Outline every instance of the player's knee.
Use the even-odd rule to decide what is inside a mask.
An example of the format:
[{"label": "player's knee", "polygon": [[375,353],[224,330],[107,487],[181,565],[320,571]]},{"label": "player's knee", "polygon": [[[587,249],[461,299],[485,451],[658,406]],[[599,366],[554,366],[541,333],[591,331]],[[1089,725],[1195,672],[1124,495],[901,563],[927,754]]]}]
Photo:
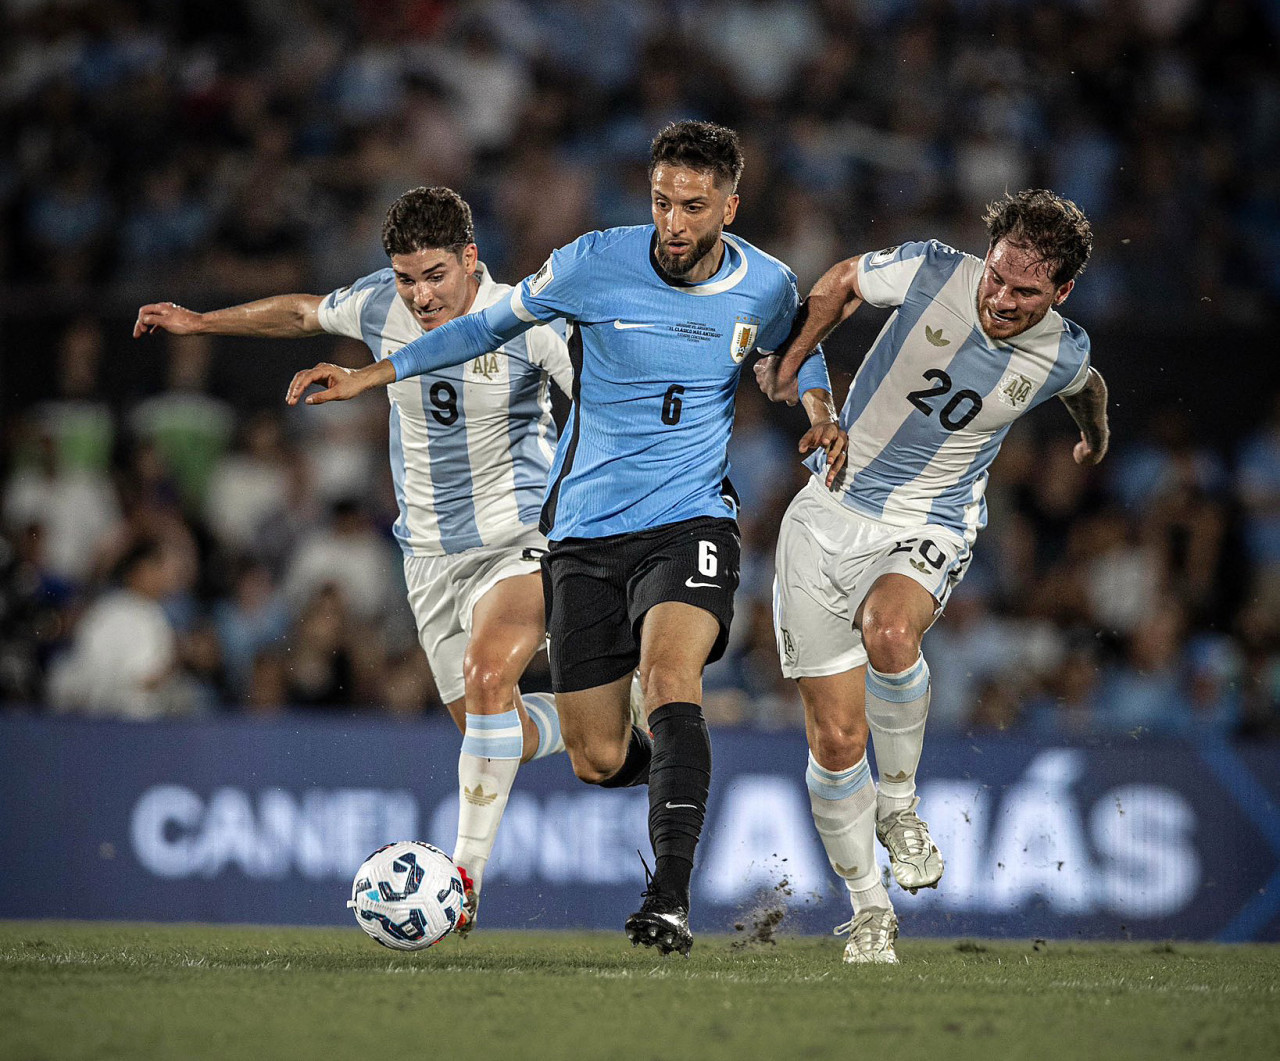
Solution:
[{"label": "player's knee", "polygon": [[567,745],[567,749],[574,774],[580,780],[590,784],[599,784],[616,774],[625,761],[626,753],[625,744],[619,748],[601,744],[575,747]]},{"label": "player's knee", "polygon": [[812,751],[814,759],[825,769],[833,771],[844,771],[855,765],[864,757],[869,733],[866,721],[852,722],[836,722],[816,723],[811,731]]},{"label": "player's knee", "polygon": [[513,680],[499,660],[488,658],[482,655],[473,656],[468,655],[464,661],[464,677],[467,699],[472,702],[481,701],[505,702],[510,699]]},{"label": "player's knee", "polygon": [[862,631],[863,641],[871,664],[875,669],[884,673],[898,673],[911,667],[920,655],[920,636],[909,621],[903,617],[871,615],[864,621]]}]

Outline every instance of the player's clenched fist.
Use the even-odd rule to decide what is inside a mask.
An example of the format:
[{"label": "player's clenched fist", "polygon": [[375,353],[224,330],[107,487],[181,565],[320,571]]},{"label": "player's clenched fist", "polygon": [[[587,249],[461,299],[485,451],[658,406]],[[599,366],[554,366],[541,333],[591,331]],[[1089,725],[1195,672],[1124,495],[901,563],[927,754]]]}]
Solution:
[{"label": "player's clenched fist", "polygon": [[162,329],[177,335],[197,334],[201,329],[202,314],[194,312],[170,302],[163,302],[141,306],[133,330],[133,337],[138,338],[157,329]]}]

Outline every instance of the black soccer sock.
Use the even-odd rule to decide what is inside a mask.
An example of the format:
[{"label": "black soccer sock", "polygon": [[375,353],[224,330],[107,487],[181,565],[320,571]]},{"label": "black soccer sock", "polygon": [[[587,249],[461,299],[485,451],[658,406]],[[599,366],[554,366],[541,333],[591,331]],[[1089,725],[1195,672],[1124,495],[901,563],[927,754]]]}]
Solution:
[{"label": "black soccer sock", "polygon": [[673,702],[659,707],[649,717],[653,738],[653,752],[649,775],[650,812],[649,831],[656,862],[653,883],[659,890],[678,897],[687,907],[695,851],[704,822],[711,772],[711,749],[708,731],[699,705],[686,702]]},{"label": "black soccer sock", "polygon": [[630,787],[647,783],[649,779],[653,745],[650,735],[633,725],[631,729],[631,736],[624,763],[612,777],[600,782],[600,788],[615,788]]}]

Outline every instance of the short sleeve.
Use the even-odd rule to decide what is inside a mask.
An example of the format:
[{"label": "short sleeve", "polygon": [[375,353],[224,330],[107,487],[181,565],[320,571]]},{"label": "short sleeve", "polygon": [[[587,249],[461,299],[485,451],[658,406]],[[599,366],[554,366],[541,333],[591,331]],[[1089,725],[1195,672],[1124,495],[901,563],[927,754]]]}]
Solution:
[{"label": "short sleeve", "polygon": [[364,277],[352,284],[332,292],[323,299],[317,310],[317,320],[325,332],[360,340],[365,338],[362,326],[362,311],[375,289],[382,285],[393,281],[391,269],[385,269]]},{"label": "short sleeve", "polygon": [[946,259],[964,257],[959,252],[935,240],[923,242],[909,242],[868,254],[863,254],[859,260],[857,273],[858,289],[864,301],[873,306],[885,308],[900,306],[906,299],[911,286],[922,266],[927,264],[942,265]]},{"label": "short sleeve", "polygon": [[757,349],[765,353],[770,353],[778,349],[785,341],[790,333],[800,303],[796,276],[787,270],[783,275],[776,307],[771,318],[763,323],[756,344]]},{"label": "short sleeve", "polygon": [[524,322],[548,322],[558,317],[573,320],[579,319],[590,282],[592,261],[600,233],[592,232],[563,247],[555,250],[539,270],[526,278],[515,288],[510,297],[511,311]]},{"label": "short sleeve", "polygon": [[1070,397],[1082,391],[1086,385],[1091,363],[1090,344],[1087,334],[1081,329],[1069,322],[1065,322],[1068,326],[1061,343],[1061,356],[1067,359],[1067,367],[1076,369],[1068,383],[1057,392],[1057,397]]}]

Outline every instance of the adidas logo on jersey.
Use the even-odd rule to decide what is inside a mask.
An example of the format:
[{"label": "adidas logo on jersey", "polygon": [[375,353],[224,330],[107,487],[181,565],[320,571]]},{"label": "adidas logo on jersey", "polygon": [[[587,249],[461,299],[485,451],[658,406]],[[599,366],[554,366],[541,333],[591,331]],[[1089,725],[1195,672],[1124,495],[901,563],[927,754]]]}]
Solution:
[{"label": "adidas logo on jersey", "polygon": [[925,335],[929,343],[937,347],[943,347],[951,344],[951,340],[944,337],[941,328],[935,329],[925,324]]}]

